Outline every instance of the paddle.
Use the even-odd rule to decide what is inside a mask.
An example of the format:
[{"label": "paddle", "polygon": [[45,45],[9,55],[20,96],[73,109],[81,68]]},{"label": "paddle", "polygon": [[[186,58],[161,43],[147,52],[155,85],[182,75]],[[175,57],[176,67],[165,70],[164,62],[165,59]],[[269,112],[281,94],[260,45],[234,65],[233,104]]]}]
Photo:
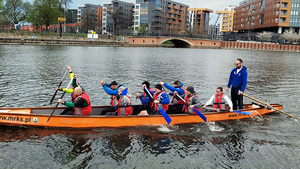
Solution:
[{"label": "paddle", "polygon": [[[194,108],[192,108],[194,112],[195,111],[197,115],[201,117],[206,123],[207,121],[207,119],[201,112]],[[175,95],[178,97],[183,101],[184,101],[184,102],[186,106],[189,106],[185,100],[177,94]]]},{"label": "paddle", "polygon": [[274,107],[269,105],[266,103],[262,102],[258,100],[243,93],[242,94],[240,90],[238,94],[240,95],[244,95],[244,96],[253,100],[268,107],[273,109],[290,117],[297,118],[298,118],[298,117],[291,115],[280,110]]},{"label": "paddle", "polygon": [[128,91],[128,87],[124,89],[121,94],[123,96],[127,95]]},{"label": "paddle", "polygon": [[[67,90],[71,84],[74,78],[75,77],[73,77],[66,88],[66,89],[63,94],[60,98],[61,100],[63,98]],[[47,121],[48,123],[50,119],[55,111],[59,104],[60,103],[57,103],[54,109],[48,119]]]},{"label": "paddle", "polygon": [[[227,111],[223,109],[218,109],[206,107],[204,107],[205,109],[210,110],[216,110],[217,112],[222,111]],[[235,111],[231,111],[233,112],[242,114],[251,115],[252,115],[251,112]]]},{"label": "paddle", "polygon": [[[67,69],[64,75],[57,88],[59,88],[61,85],[63,81],[68,70]],[[56,95],[58,90],[56,90],[51,100],[50,101],[50,105],[51,105]]]},{"label": "paddle", "polygon": [[[168,124],[170,124],[170,123],[172,120],[165,111],[165,109],[164,111],[161,107],[160,108],[158,104],[156,104],[160,110],[160,112]],[[149,96],[154,100],[153,96],[151,94],[145,86],[145,89]]]}]

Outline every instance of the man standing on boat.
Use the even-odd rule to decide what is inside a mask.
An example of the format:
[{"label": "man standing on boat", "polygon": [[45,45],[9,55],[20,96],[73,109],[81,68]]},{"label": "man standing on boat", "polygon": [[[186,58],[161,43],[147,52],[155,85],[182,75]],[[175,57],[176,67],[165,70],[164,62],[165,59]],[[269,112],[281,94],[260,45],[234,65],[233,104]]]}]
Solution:
[{"label": "man standing on boat", "polygon": [[173,85],[173,86],[166,84],[168,83],[160,82],[160,85],[164,86],[171,91],[169,94],[169,95],[173,96],[173,98],[169,107],[169,112],[175,114],[183,113],[182,112],[182,110],[184,103],[182,100],[175,95],[175,93],[176,91],[178,95],[183,98],[186,93],[186,92],[183,86],[183,85],[184,84],[179,81],[175,81]]},{"label": "man standing on boat", "polygon": [[153,114],[158,114],[160,111],[161,110],[157,107],[160,107],[166,111],[168,110],[170,101],[168,94],[166,92],[162,91],[162,85],[158,84],[155,87],[155,93],[153,97],[154,101],[152,102],[151,107],[153,110]]},{"label": "man standing on boat", "polygon": [[[238,109],[243,109],[243,95],[242,95],[246,88],[247,82],[247,68],[243,66],[243,63],[242,59],[237,59],[235,63],[236,67],[231,72],[228,83],[226,91],[228,91],[230,87],[231,86],[232,86],[231,91],[231,99],[233,103],[233,110],[237,110],[237,106],[240,108]],[[241,92],[239,96],[239,91]]]},{"label": "man standing on boat", "polygon": [[117,85],[119,84],[115,81],[111,82],[110,84],[106,83],[103,81],[101,81],[101,85],[102,85],[104,90],[107,94],[111,95],[111,101],[110,103],[111,107],[114,107],[113,101],[114,103],[114,97],[118,95],[118,91],[120,87],[124,87],[124,85]]},{"label": "man standing on boat", "polygon": [[75,101],[74,103],[66,102],[61,99],[58,100],[58,103],[62,104],[70,108],[73,108],[73,111],[69,111],[62,115],[79,115],[86,116],[90,114],[92,110],[92,109],[89,97],[83,90],[82,92],[82,88],[78,86],[75,85],[77,85],[76,80],[76,75],[74,75],[74,80],[73,78],[72,85],[75,87],[74,92],[75,97]]},{"label": "man standing on boat", "polygon": [[218,87],[216,91],[216,94],[211,97],[206,103],[203,107],[204,108],[205,108],[209,105],[213,105],[213,107],[214,111],[221,110],[228,110],[227,105],[229,105],[229,109],[232,113],[233,109],[233,105],[232,101],[228,98],[228,96],[223,93],[223,89],[222,87]]},{"label": "man standing on boat", "polygon": [[[139,98],[142,103],[142,104],[143,105],[134,107],[134,109],[133,114],[136,115],[140,113],[141,111],[146,110],[148,114],[151,114],[152,110],[151,107],[152,101],[153,103],[152,97],[153,96],[155,92],[150,86],[150,83],[148,81],[144,81],[142,84],[142,88],[144,92],[142,95],[140,93],[136,93],[136,97],[138,100]],[[146,88],[149,92],[149,93],[146,91]],[[151,96],[148,94],[151,93],[149,94],[153,95]]]}]

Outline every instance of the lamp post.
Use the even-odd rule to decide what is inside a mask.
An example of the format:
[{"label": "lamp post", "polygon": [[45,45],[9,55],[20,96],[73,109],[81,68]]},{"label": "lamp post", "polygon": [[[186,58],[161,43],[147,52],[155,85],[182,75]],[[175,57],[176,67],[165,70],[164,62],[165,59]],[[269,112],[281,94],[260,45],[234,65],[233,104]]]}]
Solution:
[{"label": "lamp post", "polygon": [[108,37],[110,40],[110,25],[108,25]]}]

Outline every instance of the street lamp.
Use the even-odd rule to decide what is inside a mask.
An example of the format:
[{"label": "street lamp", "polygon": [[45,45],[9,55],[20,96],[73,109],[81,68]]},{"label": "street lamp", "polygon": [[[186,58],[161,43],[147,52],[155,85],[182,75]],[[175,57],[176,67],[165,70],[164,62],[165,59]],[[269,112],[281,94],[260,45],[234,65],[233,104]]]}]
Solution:
[{"label": "street lamp", "polygon": [[110,40],[110,25],[108,25],[108,36]]}]

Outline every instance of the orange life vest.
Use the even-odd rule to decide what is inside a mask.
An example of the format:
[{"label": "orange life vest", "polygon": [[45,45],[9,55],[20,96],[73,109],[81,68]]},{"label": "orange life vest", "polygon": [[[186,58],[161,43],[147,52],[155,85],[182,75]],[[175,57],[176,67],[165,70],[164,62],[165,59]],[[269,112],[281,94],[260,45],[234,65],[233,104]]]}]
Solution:
[{"label": "orange life vest", "polygon": [[77,115],[77,110],[80,109],[81,109],[81,114],[82,116],[86,116],[90,114],[92,110],[92,108],[90,102],[89,96],[84,92],[81,93],[83,94],[79,95],[81,96],[75,97],[75,101],[80,97],[86,101],[87,102],[87,106],[85,107],[75,107],[74,110],[74,114]]},{"label": "orange life vest", "polygon": [[[173,105],[175,101],[175,98],[177,101],[178,102],[174,104],[178,104],[184,104],[184,101],[180,99],[177,99],[176,98],[176,96],[174,92],[172,102],[171,102]],[[184,88],[185,87],[180,87],[180,90],[181,88],[184,92],[184,96],[186,93],[186,92]],[[181,97],[183,97],[182,95]]]},{"label": "orange life vest", "polygon": [[[153,97],[154,100],[156,100],[160,101],[160,97],[163,93],[167,93],[163,91],[159,93],[155,93]],[[153,103],[155,102],[152,102],[151,107],[152,109],[154,106],[154,111],[157,111],[158,109],[158,105],[156,104]],[[162,104],[162,108],[166,111],[168,110],[169,106],[169,104]]]},{"label": "orange life vest", "polygon": [[224,93],[220,96],[215,95],[214,102],[214,109],[222,109],[223,105],[226,111],[227,109],[227,105],[226,107],[225,101],[223,97]]},{"label": "orange life vest", "polygon": [[[187,95],[186,94],[184,101],[185,99],[186,103],[183,107],[182,111],[185,113],[188,113],[189,105],[190,107],[189,103],[192,99],[193,97],[197,97],[197,98],[199,97],[195,94],[191,96]],[[193,108],[199,111],[200,113],[200,108]],[[193,113],[194,114],[196,114],[194,110]]]},{"label": "orange life vest", "polygon": [[126,96],[124,96],[121,98],[120,98],[118,102],[118,107],[120,107],[116,110],[117,114],[117,115],[121,115],[121,108],[124,108],[124,107],[121,106],[121,102],[123,98],[123,97],[126,97],[130,100],[130,105],[125,107],[125,111],[125,115],[131,115],[132,114],[132,110],[131,101],[130,97]]}]

